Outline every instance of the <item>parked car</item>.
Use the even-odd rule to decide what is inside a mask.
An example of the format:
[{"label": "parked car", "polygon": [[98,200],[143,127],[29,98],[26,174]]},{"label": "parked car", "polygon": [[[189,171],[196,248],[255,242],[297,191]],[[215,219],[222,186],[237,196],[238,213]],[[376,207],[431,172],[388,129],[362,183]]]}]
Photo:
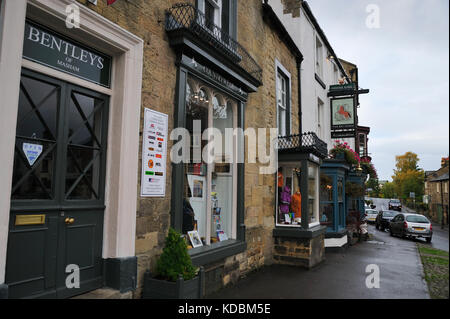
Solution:
[{"label": "parked car", "polygon": [[392,236],[397,235],[404,237],[425,238],[427,242],[431,242],[433,233],[432,229],[432,225],[430,221],[424,216],[419,214],[404,213],[400,213],[391,220],[390,227],[390,233]]},{"label": "parked car", "polygon": [[383,210],[385,211],[380,211],[377,216],[376,219],[375,223],[376,229],[383,231],[386,229],[389,229],[390,223],[390,222],[398,213],[399,212],[388,210]]},{"label": "parked car", "polygon": [[368,223],[372,223],[374,224],[376,220],[378,213],[378,211],[374,209],[366,209],[365,211],[366,215],[366,219]]},{"label": "parked car", "polygon": [[391,199],[388,204],[388,209],[390,210],[394,210],[401,211],[402,209],[402,205],[400,201],[401,200],[395,199]]}]

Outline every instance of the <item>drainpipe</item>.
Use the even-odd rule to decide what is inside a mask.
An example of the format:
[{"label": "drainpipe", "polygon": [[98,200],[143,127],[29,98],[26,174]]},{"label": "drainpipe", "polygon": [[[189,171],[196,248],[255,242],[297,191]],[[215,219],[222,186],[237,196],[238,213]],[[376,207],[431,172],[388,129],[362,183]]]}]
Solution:
[{"label": "drainpipe", "polygon": [[441,229],[444,229],[445,218],[444,205],[443,192],[443,188],[442,186],[443,182],[441,179],[440,184],[441,202]]},{"label": "drainpipe", "polygon": [[297,62],[297,66],[298,88],[298,109],[299,125],[300,145],[301,147],[302,140],[301,136],[302,132],[302,99],[301,80],[301,66],[303,59],[303,57],[297,57],[296,62]]}]

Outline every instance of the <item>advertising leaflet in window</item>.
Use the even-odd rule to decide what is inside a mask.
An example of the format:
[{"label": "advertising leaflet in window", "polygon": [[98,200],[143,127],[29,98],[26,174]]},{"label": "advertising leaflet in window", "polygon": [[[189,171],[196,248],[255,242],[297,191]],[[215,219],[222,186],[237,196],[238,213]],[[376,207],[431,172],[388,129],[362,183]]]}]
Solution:
[{"label": "advertising leaflet in window", "polygon": [[141,197],[165,197],[166,181],[167,140],[168,136],[168,118],[167,114],[160,113],[147,108],[145,108],[144,120],[143,137],[142,162],[141,193]]}]

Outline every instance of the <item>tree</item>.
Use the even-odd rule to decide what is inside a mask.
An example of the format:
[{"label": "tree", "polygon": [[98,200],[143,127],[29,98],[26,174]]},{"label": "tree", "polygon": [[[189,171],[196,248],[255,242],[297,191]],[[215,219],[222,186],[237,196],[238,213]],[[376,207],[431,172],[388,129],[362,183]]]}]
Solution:
[{"label": "tree", "polygon": [[410,197],[410,193],[413,192],[415,193],[416,197],[420,199],[424,193],[424,181],[425,175],[423,170],[418,167],[419,158],[416,153],[408,152],[400,156],[396,156],[396,168],[394,171],[393,182],[395,191],[399,197],[406,200]]},{"label": "tree", "polygon": [[385,183],[381,190],[381,194],[383,198],[395,198],[396,196],[395,187],[394,183],[390,182],[386,182],[388,183]]},{"label": "tree", "polygon": [[369,179],[366,183],[366,189],[370,189],[369,194],[370,197],[374,197],[376,198],[380,196],[380,193],[379,180],[374,178],[369,178]]},{"label": "tree", "polygon": [[396,157],[396,170],[394,170],[394,174],[405,172],[412,170],[413,171],[417,171],[419,170],[418,165],[419,159],[416,153],[408,152],[403,155],[397,156]]}]

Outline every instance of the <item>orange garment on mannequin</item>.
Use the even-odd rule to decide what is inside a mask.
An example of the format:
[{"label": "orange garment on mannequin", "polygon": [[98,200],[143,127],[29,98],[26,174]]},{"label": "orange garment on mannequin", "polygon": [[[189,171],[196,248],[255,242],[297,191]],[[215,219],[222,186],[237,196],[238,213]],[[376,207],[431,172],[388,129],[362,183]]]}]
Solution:
[{"label": "orange garment on mannequin", "polygon": [[283,175],[279,170],[278,175],[278,187],[283,187]]},{"label": "orange garment on mannequin", "polygon": [[298,190],[292,195],[291,204],[291,211],[294,212],[295,216],[295,218],[301,218],[301,194],[299,190]]}]

